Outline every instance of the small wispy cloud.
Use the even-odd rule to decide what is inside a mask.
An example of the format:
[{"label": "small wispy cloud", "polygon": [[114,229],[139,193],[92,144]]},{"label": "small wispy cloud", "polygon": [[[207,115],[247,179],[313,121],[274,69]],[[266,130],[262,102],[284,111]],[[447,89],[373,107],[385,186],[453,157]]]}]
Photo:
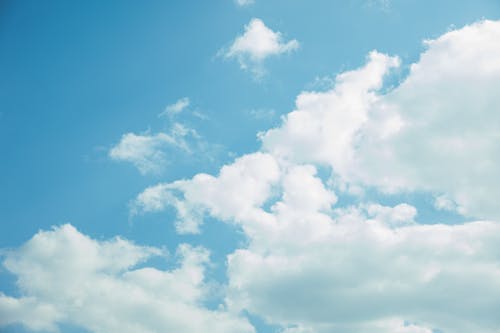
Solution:
[{"label": "small wispy cloud", "polygon": [[272,109],[264,108],[260,108],[258,109],[253,109],[248,111],[247,113],[253,118],[257,120],[271,120],[276,117],[276,110]]},{"label": "small wispy cloud", "polygon": [[174,149],[186,153],[192,153],[190,141],[197,140],[201,138],[195,130],[180,123],[174,123],[168,133],[161,132],[156,134],[151,134],[147,132],[143,134],[127,133],[123,135],[119,143],[109,151],[109,155],[113,160],[130,162],[138,169],[141,174],[159,174],[169,162],[166,153],[168,149]]},{"label": "small wispy cloud", "polygon": [[167,106],[164,111],[159,114],[159,116],[170,116],[170,117],[178,114],[185,110],[185,109],[189,107],[190,103],[190,99],[186,97],[180,99],[174,103]]},{"label": "small wispy cloud", "polygon": [[109,157],[113,160],[131,163],[143,175],[160,175],[173,160],[179,161],[187,157],[199,159],[211,162],[215,160],[221,153],[224,150],[221,145],[209,143],[206,139],[202,137],[190,123],[189,118],[195,117],[199,120],[207,120],[208,118],[203,112],[197,109],[191,109],[191,100],[187,97],[182,97],[174,103],[167,106],[163,112],[158,115],[158,117],[167,117],[167,126],[163,130],[155,133],[150,130],[139,133],[130,132],[123,134],[119,142],[110,149],[106,149]]}]

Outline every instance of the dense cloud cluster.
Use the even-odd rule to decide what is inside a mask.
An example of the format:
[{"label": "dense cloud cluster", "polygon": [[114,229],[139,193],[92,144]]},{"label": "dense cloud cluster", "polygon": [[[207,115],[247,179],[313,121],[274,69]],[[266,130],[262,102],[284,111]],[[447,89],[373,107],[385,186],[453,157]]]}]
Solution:
[{"label": "dense cloud cluster", "polygon": [[3,265],[18,278],[18,285],[24,296],[17,299],[0,294],[0,324],[21,323],[34,330],[55,330],[57,324],[67,322],[75,324],[96,333],[119,332],[158,332],[162,331],[183,332],[254,332],[252,326],[245,320],[223,310],[211,311],[204,308],[201,304],[208,290],[204,277],[205,266],[209,261],[209,252],[205,249],[182,245],[176,250],[180,266],[171,270],[161,270],[141,264],[153,256],[162,256],[164,251],[157,248],[139,246],[119,238],[106,241],[96,241],[82,234],[70,225],[64,225],[49,231],[40,232],[18,250],[8,253]]}]

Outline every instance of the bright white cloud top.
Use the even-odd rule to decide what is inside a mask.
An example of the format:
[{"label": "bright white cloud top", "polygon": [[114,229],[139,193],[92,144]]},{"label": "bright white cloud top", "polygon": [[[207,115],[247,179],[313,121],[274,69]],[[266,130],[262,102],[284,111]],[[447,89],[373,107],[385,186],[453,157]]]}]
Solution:
[{"label": "bright white cloud top", "polygon": [[288,41],[284,41],[281,33],[274,31],[267,27],[261,19],[253,18],[245,27],[245,32],[234,40],[232,44],[227,50],[223,50],[223,53],[226,58],[236,58],[239,62],[242,69],[249,69],[257,75],[263,75],[263,61],[270,56],[276,56],[294,51],[299,48],[299,42],[294,39]]},{"label": "bright white cloud top", "polygon": [[[383,80],[402,64],[398,57],[371,51],[364,66],[339,74],[330,90],[299,93],[294,110],[286,115],[280,125],[259,134],[260,150],[237,158],[214,175],[202,173],[188,179],[152,185],[133,200],[133,214],[160,212],[172,206],[177,212],[176,229],[179,234],[202,233],[206,217],[214,217],[242,231],[246,241],[227,257],[227,283],[223,289],[223,300],[217,311],[202,305],[210,284],[203,271],[210,261],[208,250],[183,244],[178,248],[179,267],[164,271],[147,266],[147,258],[163,254],[161,249],[139,246],[119,238],[107,241],[95,241],[68,225],[39,233],[23,246],[8,253],[3,265],[16,276],[23,297],[0,296],[0,324],[19,322],[34,330],[55,329],[59,323],[70,322],[94,332],[255,332],[245,313],[251,313],[280,328],[283,333],[368,333],[500,332],[500,208],[497,200],[500,196],[500,93],[500,21],[482,21],[426,41],[426,49],[399,85],[385,92]],[[224,55],[238,59],[243,68],[258,68],[267,57],[291,52],[299,46],[295,39],[285,43],[280,34],[267,28],[261,20],[253,19]],[[437,209],[456,209],[470,222],[445,225],[417,223],[418,209],[404,202],[392,205],[364,201],[363,190],[397,193],[424,192],[436,198]],[[126,134],[110,154],[112,158],[129,161],[145,173],[155,169],[165,158],[157,147],[166,144],[178,144],[187,133],[179,136],[171,134],[145,135]],[[353,204],[341,204],[341,198],[354,198]]]}]

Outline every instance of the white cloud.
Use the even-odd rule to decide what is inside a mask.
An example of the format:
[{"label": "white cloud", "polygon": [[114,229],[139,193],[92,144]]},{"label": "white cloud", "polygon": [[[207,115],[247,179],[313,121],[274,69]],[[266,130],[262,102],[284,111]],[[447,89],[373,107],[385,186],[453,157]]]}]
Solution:
[{"label": "white cloud", "polygon": [[336,172],[343,174],[347,172],[353,162],[353,148],[357,133],[368,119],[368,109],[378,98],[375,91],[382,86],[384,77],[390,69],[399,65],[399,59],[395,57],[390,57],[377,52],[371,52],[368,59],[368,63],[362,68],[340,74],[336,79],[337,84],[334,89],[326,92],[304,92],[297,97],[295,110],[286,115],[281,126],[260,134],[263,150],[268,151],[272,154],[296,163],[312,163],[333,166]]},{"label": "white cloud", "polygon": [[[339,212],[334,220],[323,216],[323,223],[319,224],[305,216],[294,220],[287,216],[277,216],[279,229],[267,228],[268,234],[260,233],[249,234],[250,243],[247,249],[241,249],[229,256],[229,279],[228,304],[236,309],[243,309],[263,317],[269,322],[286,326],[293,324],[311,328],[316,332],[430,332],[430,328],[438,328],[446,332],[497,332],[500,322],[494,309],[499,309],[500,281],[500,254],[497,249],[500,232],[500,224],[490,222],[477,222],[454,226],[436,225],[413,225],[394,228],[391,222],[370,220],[356,209]],[[428,329],[402,326],[403,321],[417,322]],[[391,323],[395,320],[400,323],[397,330]]]},{"label": "white cloud", "polygon": [[62,315],[57,311],[55,307],[49,304],[44,304],[31,297],[13,298],[0,293],[0,327],[19,323],[23,323],[28,329],[36,331],[56,331],[57,329],[54,323],[61,319]]},{"label": "white cloud", "polygon": [[498,219],[500,215],[496,199],[500,194],[500,186],[498,174],[500,135],[498,130],[500,98],[496,88],[500,81],[500,66],[497,60],[500,55],[500,22],[484,21],[446,34],[435,40],[425,42],[428,48],[417,63],[413,64],[407,78],[397,87],[385,95],[377,92],[388,69],[399,64],[399,60],[372,51],[367,64],[363,68],[338,75],[335,88],[325,92],[304,92],[297,97],[296,109],[286,116],[282,126],[268,131],[261,136],[264,151],[301,163],[317,163],[331,166],[342,180],[352,184],[376,186],[385,191],[401,191],[422,190],[445,194],[468,214],[479,217]]},{"label": "white cloud", "polygon": [[222,167],[218,178],[207,174],[198,174],[191,180],[182,180],[167,184],[160,184],[149,188],[139,195],[132,206],[135,213],[161,211],[168,205],[172,205],[177,208],[178,217],[177,230],[182,233],[197,233],[202,222],[203,212],[207,211],[218,218],[230,221],[237,217],[243,220],[260,213],[259,208],[271,194],[271,186],[279,180],[279,173],[277,162],[269,154],[255,153],[238,158],[233,164]]},{"label": "white cloud", "polygon": [[[247,238],[247,245],[229,256],[227,304],[234,312],[243,309],[283,328],[287,332],[311,332],[376,333],[397,332],[430,333],[433,329],[461,333],[475,332],[498,333],[500,296],[500,223],[488,221],[476,221],[455,225],[423,225],[415,222],[416,208],[404,203],[391,207],[373,203],[363,203],[353,207],[335,208],[336,199],[346,190],[374,186],[384,191],[426,191],[437,194],[463,208],[463,212],[487,219],[498,219],[500,214],[496,200],[500,195],[498,171],[500,142],[498,132],[500,100],[497,88],[500,83],[500,22],[484,21],[444,35],[427,43],[428,47],[400,85],[386,93],[381,92],[384,76],[400,64],[400,59],[375,52],[370,52],[366,66],[338,75],[333,88],[325,92],[304,92],[297,97],[296,109],[284,117],[283,125],[261,134],[262,152],[247,155],[222,169],[218,176],[200,174],[191,179],[151,187],[138,197],[136,203],[139,210],[161,210],[171,204],[178,209],[179,225],[186,225],[194,215],[198,227],[205,214],[239,225]],[[337,194],[317,175],[317,169],[329,169]],[[446,208],[450,202],[442,202],[437,207]]]},{"label": "white cloud", "polygon": [[164,115],[172,117],[180,113],[186,109],[190,105],[190,101],[188,97],[184,97],[175,102],[174,104],[168,105],[162,113],[160,113],[160,116],[164,116]]},{"label": "white cloud", "polygon": [[[328,92],[307,92],[300,94],[296,101],[297,109],[285,116],[282,126],[260,134],[264,150],[279,158],[295,163],[310,163],[333,166],[338,173],[346,173],[350,170],[354,157],[353,148],[357,134],[368,119],[368,107],[378,99],[375,91],[382,86],[384,76],[390,69],[399,65],[399,58],[391,57],[375,52],[371,52],[366,65],[360,69],[343,73],[336,78],[336,87]],[[348,188],[352,193],[357,187],[350,183]],[[398,125],[397,121],[393,121],[390,125]],[[385,126],[389,132],[391,126]]]},{"label": "white cloud", "polygon": [[244,34],[236,38],[228,50],[223,50],[222,52],[226,58],[234,58],[238,59],[240,66],[244,69],[250,69],[254,74],[258,76],[262,75],[264,71],[263,66],[263,61],[269,57],[291,52],[299,48],[299,42],[295,39],[285,42],[280,32],[275,32],[266,26],[262,20],[255,18],[246,25]]},{"label": "white cloud", "polygon": [[153,173],[158,173],[166,162],[166,157],[161,149],[164,144],[174,143],[171,137],[163,133],[155,135],[139,135],[132,133],[128,133],[123,135],[119,143],[109,151],[109,155],[112,159],[117,160],[131,162],[142,174]]},{"label": "white cloud", "polygon": [[204,269],[209,260],[206,249],[182,245],[178,249],[179,267],[171,270],[161,270],[151,267],[140,267],[136,266],[152,256],[161,255],[163,251],[155,248],[138,246],[119,238],[106,241],[96,241],[85,236],[68,224],[49,231],[40,232],[20,248],[8,253],[3,265],[17,277],[17,283],[25,297],[15,298],[0,295],[0,325],[20,323],[34,330],[53,330],[61,323],[70,323],[96,333],[119,332],[152,332],[176,332],[180,333],[207,332],[229,333],[238,332],[254,332],[253,328],[246,320],[222,310],[208,310],[201,305],[209,289],[204,277]]},{"label": "white cloud", "polygon": [[113,160],[130,162],[143,174],[156,174],[160,173],[169,161],[166,153],[169,148],[173,148],[181,151],[185,153],[192,153],[192,148],[190,142],[199,140],[201,138],[195,130],[180,123],[174,123],[169,133],[145,134],[141,134],[127,133],[123,135],[119,143],[109,151],[109,155]]},{"label": "white cloud", "polygon": [[398,226],[414,223],[414,219],[417,214],[416,208],[410,205],[402,203],[394,207],[390,207],[384,206],[377,204],[371,204],[366,207],[367,213],[370,217],[374,219],[391,225]]},{"label": "white cloud", "polygon": [[[473,331],[493,333],[499,323],[494,309],[499,308],[500,280],[500,253],[497,248],[500,237],[500,224],[492,222],[472,222],[461,225],[420,225],[413,221],[417,213],[415,208],[405,203],[392,207],[374,204],[338,209],[332,207],[336,201],[336,195],[325,186],[312,165],[291,165],[284,161],[277,161],[270,155],[255,153],[223,168],[218,176],[198,175],[192,179],[162,185],[152,191],[161,194],[153,199],[137,199],[150,210],[162,210],[167,203],[161,196],[174,196],[183,209],[178,213],[190,215],[195,211],[199,220],[208,214],[240,226],[247,237],[248,245],[229,255],[227,300],[228,308],[235,312],[242,310],[261,316],[273,324],[289,327],[285,332],[314,332],[319,333],[335,331],[359,333],[414,332],[431,332],[431,328],[461,333]],[[265,205],[273,198],[277,200],[266,210]]]},{"label": "white cloud", "polygon": [[389,135],[383,135],[374,122],[364,130],[365,139],[359,141],[357,175],[364,182],[391,189],[423,189],[445,194],[468,214],[485,218],[500,218],[496,197],[500,196],[500,186],[498,174],[500,139],[498,128],[500,115],[497,111],[500,106],[500,97],[496,89],[500,81],[500,66],[497,60],[500,55],[500,22],[484,21],[446,34],[435,40],[427,41],[428,49],[412,67],[407,79],[389,94],[383,96],[373,108],[372,119],[380,118],[387,122],[391,114],[396,114],[403,126]]},{"label": "white cloud", "polygon": [[[303,92],[297,98],[296,109],[285,116],[282,125],[261,134],[262,151],[245,155],[222,168],[217,176],[199,174],[192,178],[149,187],[134,200],[134,213],[160,211],[171,205],[177,210],[176,226],[179,233],[197,233],[206,214],[238,226],[248,241],[228,257],[228,283],[225,303],[217,312],[201,306],[208,290],[203,271],[208,261],[208,251],[183,245],[179,249],[180,267],[167,271],[137,265],[161,250],[141,247],[120,239],[99,242],[84,236],[69,225],[37,234],[29,243],[7,255],[4,266],[17,277],[22,298],[0,295],[0,325],[19,322],[34,330],[54,330],[59,323],[70,322],[94,332],[153,332],[158,331],[193,332],[253,332],[252,326],[238,315],[240,309],[262,317],[268,322],[280,326],[285,333],[370,332],[429,333],[433,331],[498,333],[500,300],[500,223],[483,220],[454,225],[425,225],[416,223],[417,208],[404,203],[391,207],[372,202],[348,207],[335,207],[337,196],[350,189],[374,186],[383,191],[426,191],[436,195],[435,207],[494,220],[500,217],[497,199],[500,195],[498,171],[500,144],[499,127],[500,42],[500,22],[482,21],[426,42],[427,48],[400,85],[387,92],[381,92],[384,76],[401,63],[398,58],[371,51],[366,66],[337,75],[333,88],[323,92]],[[189,150],[185,137],[197,135],[178,123],[168,134],[144,135],[126,134],[110,154],[113,158],[130,161],[145,173],[164,163],[163,144]],[[294,42],[283,43],[279,34],[268,29],[261,21],[253,20],[225,56],[259,65],[266,57],[294,50]],[[331,173],[329,183],[317,174],[326,167]],[[259,45],[260,34],[269,41]]]},{"label": "white cloud", "polygon": [[235,3],[240,6],[247,6],[253,4],[254,4],[255,1],[253,0],[235,0]]}]

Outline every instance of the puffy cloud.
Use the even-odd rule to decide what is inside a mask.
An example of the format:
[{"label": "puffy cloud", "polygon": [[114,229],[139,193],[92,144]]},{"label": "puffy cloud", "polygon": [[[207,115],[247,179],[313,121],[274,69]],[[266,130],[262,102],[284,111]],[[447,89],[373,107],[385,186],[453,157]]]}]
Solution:
[{"label": "puffy cloud", "polygon": [[39,302],[35,299],[30,297],[16,298],[6,296],[0,292],[0,326],[4,326],[19,323],[23,323],[28,328],[35,331],[55,331],[57,330],[55,322],[61,319],[62,315],[50,304],[44,304]]},{"label": "puffy cloud", "polygon": [[[271,212],[280,228],[266,228],[267,233],[248,233],[249,247],[237,250],[229,258],[229,304],[262,316],[270,322],[285,326],[298,325],[294,330],[311,329],[316,332],[431,332],[433,328],[448,332],[497,332],[500,325],[494,309],[499,309],[500,278],[498,243],[500,224],[493,222],[472,222],[459,225],[420,225],[415,223],[416,209],[406,204],[390,207],[363,204],[358,208],[336,209],[333,214],[320,214],[318,206],[310,210],[306,216],[295,213],[283,216],[278,209],[286,200],[286,188]],[[488,218],[498,218],[500,214],[494,198],[498,197],[498,154],[499,148],[497,110],[500,104],[496,88],[500,82],[498,59],[500,55],[500,22],[485,21],[448,33],[433,41],[427,41],[428,48],[411,68],[407,78],[397,87],[385,94],[377,92],[383,85],[383,78],[391,68],[399,65],[399,59],[372,52],[365,67],[338,75],[334,88],[325,92],[306,92],[297,97],[297,108],[285,117],[282,125],[260,135],[264,151],[291,164],[311,163],[332,167],[334,180],[340,183],[370,185],[389,191],[423,190],[445,194],[437,204],[441,208],[449,208],[452,201],[463,207],[462,212]],[[308,223],[319,213],[321,223]]]},{"label": "puffy cloud", "polygon": [[500,98],[496,88],[500,82],[500,66],[497,60],[500,55],[500,22],[483,21],[454,31],[449,32],[434,40],[426,41],[427,49],[421,56],[420,60],[411,66],[409,74],[399,86],[384,94],[376,91],[382,87],[384,76],[390,68],[399,65],[399,60],[372,51],[367,64],[363,68],[338,75],[334,89],[324,92],[304,92],[297,98],[296,109],[286,116],[282,126],[261,134],[263,150],[299,163],[315,163],[331,166],[341,180],[352,185],[371,185],[390,192],[420,190],[444,194],[458,205],[463,213],[478,217],[498,219],[500,215],[496,199],[500,194],[498,171],[500,144],[498,126],[500,122]]},{"label": "puffy cloud", "polygon": [[166,162],[166,157],[162,150],[163,145],[167,144],[171,144],[175,142],[175,140],[169,136],[163,133],[155,135],[143,135],[131,133],[125,133],[122,137],[119,143],[109,151],[109,155],[112,159],[117,160],[131,162],[142,174],[153,173],[158,173]]},{"label": "puffy cloud", "polygon": [[17,277],[17,284],[25,297],[15,298],[0,295],[0,325],[18,322],[34,330],[55,330],[59,323],[70,323],[96,333],[119,332],[254,332],[253,328],[246,320],[222,310],[208,310],[201,305],[208,291],[204,276],[204,269],[209,259],[207,250],[182,244],[178,249],[180,266],[171,270],[162,270],[140,265],[152,256],[161,255],[163,251],[156,248],[138,246],[128,241],[118,238],[106,241],[96,241],[82,234],[69,224],[47,231],[41,231],[21,247],[8,253],[3,265]]},{"label": "puffy cloud", "polygon": [[291,52],[295,50],[299,47],[299,42],[295,39],[285,42],[280,32],[275,32],[266,26],[262,20],[254,18],[245,27],[245,31],[242,35],[237,37],[229,48],[221,51],[226,58],[234,58],[238,59],[240,66],[244,69],[250,69],[258,76],[263,75],[263,61],[269,57]]},{"label": "puffy cloud", "polygon": [[[228,304],[237,309],[243,309],[263,317],[269,322],[286,326],[293,324],[311,328],[315,332],[431,332],[430,328],[438,328],[445,332],[497,332],[500,322],[496,315],[499,308],[500,282],[500,253],[497,245],[500,240],[500,224],[491,222],[475,222],[462,225],[408,225],[394,228],[391,222],[367,219],[357,208],[340,213],[336,218],[317,223],[310,223],[304,229],[305,221],[288,219],[278,221],[284,225],[273,237],[259,233],[251,234],[249,248],[237,250],[229,256],[228,267],[229,285]],[[419,324],[404,326],[405,321]],[[317,236],[308,238],[315,230]],[[308,241],[300,241],[305,234]]]},{"label": "puffy cloud", "polygon": [[370,53],[367,64],[362,68],[340,74],[336,80],[336,85],[332,90],[325,92],[304,92],[297,97],[295,110],[286,115],[281,126],[260,134],[262,142],[262,149],[272,154],[296,163],[312,163],[333,166],[336,172],[343,174],[348,172],[354,158],[354,147],[356,136],[360,129],[368,120],[368,109],[378,98],[375,91],[382,86],[384,77],[390,69],[399,65],[399,59],[395,57],[390,57],[374,51]]},{"label": "puffy cloud", "polygon": [[404,224],[409,224],[414,223],[414,219],[417,214],[416,208],[410,205],[402,203],[394,207],[390,207],[384,206],[377,204],[372,204],[368,205],[366,209],[369,216],[378,221],[382,221],[396,226]]},{"label": "puffy cloud", "polygon": [[223,220],[248,220],[261,213],[260,207],[271,194],[272,185],[278,181],[280,176],[277,163],[271,155],[259,153],[254,153],[238,158],[233,164],[225,166],[221,169],[219,176],[215,177],[207,174],[199,174],[190,180],[182,180],[167,184],[161,184],[148,188],[136,198],[133,207],[133,213],[161,211],[168,205],[176,206],[178,218],[177,230],[182,233],[197,233],[202,222],[203,213],[207,212]]},{"label": "puffy cloud", "polygon": [[[458,205],[463,213],[484,218],[500,219],[496,197],[500,196],[500,185],[498,171],[500,144],[498,126],[500,122],[500,97],[496,89],[500,81],[500,66],[497,60],[500,55],[500,22],[484,21],[445,34],[435,40],[427,41],[428,48],[417,63],[412,65],[409,75],[401,85],[383,97],[373,108],[371,119],[376,119],[361,133],[365,137],[358,141],[356,176],[364,182],[392,190],[409,189],[427,190],[445,194]],[[389,123],[394,116],[400,124],[398,129],[387,135],[376,124]]]},{"label": "puffy cloud", "polygon": [[191,141],[197,141],[201,138],[195,130],[180,123],[174,123],[169,133],[145,134],[141,134],[127,133],[123,135],[119,143],[109,151],[109,155],[113,160],[130,162],[139,170],[141,174],[149,174],[147,173],[157,174],[161,172],[165,166],[169,162],[166,153],[171,148],[187,153],[192,153]]}]

